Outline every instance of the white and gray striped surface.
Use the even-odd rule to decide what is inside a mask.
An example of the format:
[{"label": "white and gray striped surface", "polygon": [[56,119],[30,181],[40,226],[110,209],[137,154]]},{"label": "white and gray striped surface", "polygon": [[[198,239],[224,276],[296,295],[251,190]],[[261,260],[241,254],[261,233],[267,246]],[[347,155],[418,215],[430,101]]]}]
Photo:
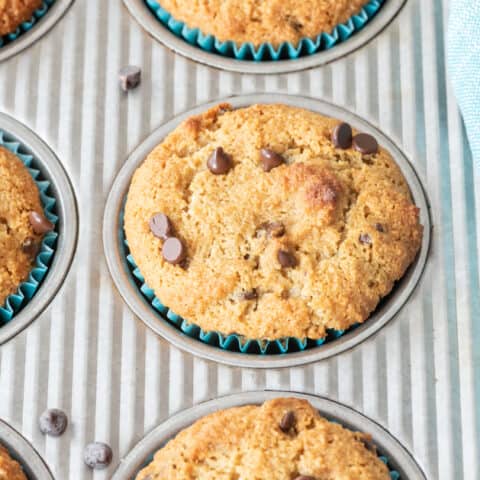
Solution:
[{"label": "white and gray striped surface", "polygon": [[[410,449],[431,479],[480,479],[480,337],[479,264],[479,173],[474,171],[457,108],[444,71],[444,46],[447,0],[410,0],[394,23],[367,47],[331,65],[303,73],[275,76],[246,76],[217,71],[176,56],[145,34],[118,0],[77,0],[65,17],[37,44],[0,65],[0,109],[28,125],[52,146],[66,167],[75,186],[80,208],[80,236],[76,257],[66,283],[48,310],[21,335],[0,348],[0,415],[30,439],[49,464],[57,479],[108,479],[119,460],[148,431],[172,413],[206,399],[243,390],[277,388],[322,394],[350,405],[382,423]],[[265,91],[306,95],[331,100],[371,120],[401,144],[423,178],[432,203],[433,249],[421,284],[401,314],[375,337],[352,351],[314,365],[290,369],[261,371],[236,369],[197,359],[172,347],[149,331],[133,316],[113,287],[102,255],[101,226],[104,203],[113,178],[130,151],[157,126],[174,115],[202,103],[230,95]],[[61,439],[44,438],[37,429],[38,415],[49,405],[67,410],[72,425]],[[93,474],[82,464],[84,445],[93,440],[110,442],[116,454],[111,469]],[[144,76],[141,88],[127,96],[119,90],[117,72],[127,62],[142,65]]]}]

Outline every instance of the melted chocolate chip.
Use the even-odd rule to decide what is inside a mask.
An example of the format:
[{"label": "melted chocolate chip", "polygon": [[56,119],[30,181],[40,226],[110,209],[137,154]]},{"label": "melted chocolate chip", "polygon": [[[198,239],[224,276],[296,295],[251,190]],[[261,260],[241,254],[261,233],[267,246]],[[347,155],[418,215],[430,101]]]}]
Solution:
[{"label": "melted chocolate chip", "polygon": [[220,175],[228,173],[232,167],[232,161],[230,155],[225,153],[222,147],[217,147],[210,156],[207,162],[207,166],[211,173],[216,175]]},{"label": "melted chocolate chip", "polygon": [[315,477],[303,475],[302,475],[295,477],[295,479],[293,480],[316,480]]},{"label": "melted chocolate chip", "polygon": [[173,235],[173,228],[169,219],[166,215],[162,213],[158,213],[151,218],[149,222],[150,229],[153,234],[157,237],[165,240]]},{"label": "melted chocolate chip", "polygon": [[107,444],[99,442],[95,442],[87,445],[84,452],[84,460],[87,466],[93,469],[102,469],[107,467],[111,462],[113,457],[113,453],[111,448]]},{"label": "melted chocolate chip", "polygon": [[170,237],[164,242],[162,250],[162,255],[166,261],[172,264],[179,264],[185,259],[186,255],[186,250],[182,242],[178,238],[174,237]]},{"label": "melted chocolate chip", "polygon": [[264,172],[268,172],[277,167],[285,163],[285,159],[280,155],[273,151],[269,149],[261,149],[260,153],[260,157]]},{"label": "melted chocolate chip", "polygon": [[293,268],[297,266],[298,262],[294,255],[291,253],[287,251],[283,250],[279,250],[277,254],[277,258],[280,264],[283,268]]},{"label": "melted chocolate chip", "polygon": [[280,222],[274,222],[270,223],[267,223],[265,227],[270,236],[278,238],[278,237],[282,237],[285,233],[285,226]]},{"label": "melted chocolate chip", "polygon": [[351,148],[352,144],[352,129],[350,125],[346,123],[340,123],[333,129],[332,136],[332,141],[335,147],[342,149],[347,149]]},{"label": "melted chocolate chip", "polygon": [[378,143],[376,139],[372,136],[365,133],[361,133],[356,135],[353,139],[353,145],[356,150],[363,154],[376,154],[378,151]]},{"label": "melted chocolate chip", "polygon": [[376,447],[372,440],[367,438],[362,438],[361,440],[367,450],[371,451],[372,453],[376,453]]},{"label": "melted chocolate chip", "polygon": [[62,435],[65,431],[67,427],[68,423],[68,419],[66,414],[62,411],[58,409],[49,409],[42,413],[39,419],[39,425],[40,431],[44,434],[52,436],[58,436]]},{"label": "melted chocolate chip", "polygon": [[242,291],[241,298],[243,300],[255,300],[258,298],[258,294],[255,288],[249,291],[243,292]]},{"label": "melted chocolate chip", "polygon": [[285,414],[282,418],[279,425],[280,429],[285,433],[288,433],[294,426],[296,422],[296,420],[295,415],[293,411],[289,411],[285,413]]},{"label": "melted chocolate chip", "polygon": [[370,235],[364,233],[359,236],[359,240],[362,244],[366,244],[370,245],[372,242]]},{"label": "melted chocolate chip", "polygon": [[53,230],[54,226],[45,216],[35,211],[30,213],[29,220],[33,230],[37,234],[43,234]]},{"label": "melted chocolate chip", "polygon": [[32,237],[27,237],[23,242],[21,247],[23,252],[28,255],[35,255],[38,249],[37,243],[35,241]]},{"label": "melted chocolate chip", "polygon": [[385,227],[381,224],[380,223],[376,223],[375,225],[375,229],[380,232],[383,233],[385,232]]}]

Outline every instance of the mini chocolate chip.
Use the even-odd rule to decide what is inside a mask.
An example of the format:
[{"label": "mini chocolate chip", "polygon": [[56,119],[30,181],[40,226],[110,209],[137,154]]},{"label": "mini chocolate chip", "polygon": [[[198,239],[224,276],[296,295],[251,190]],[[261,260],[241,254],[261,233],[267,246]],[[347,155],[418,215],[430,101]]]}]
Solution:
[{"label": "mini chocolate chip", "polygon": [[172,264],[179,264],[185,259],[186,255],[186,250],[182,242],[178,238],[174,237],[170,237],[164,242],[162,250],[162,255],[166,261]]},{"label": "mini chocolate chip", "polygon": [[376,223],[375,225],[375,229],[380,232],[383,233],[385,232],[385,229],[383,225],[379,223]]},{"label": "mini chocolate chip", "polygon": [[43,234],[53,230],[54,226],[45,216],[37,212],[34,211],[29,214],[29,220],[33,230],[37,234]]},{"label": "mini chocolate chip", "polygon": [[170,221],[167,215],[161,213],[155,214],[157,215],[152,216],[149,222],[150,229],[153,234],[157,237],[165,240],[170,237],[173,233],[173,229]]},{"label": "mini chocolate chip", "polygon": [[258,294],[255,288],[249,291],[243,292],[242,291],[241,298],[243,300],[254,300],[258,298]]},{"label": "mini chocolate chip", "polygon": [[38,249],[38,247],[35,241],[32,237],[27,237],[23,242],[21,247],[23,252],[28,255],[35,255]]},{"label": "mini chocolate chip", "polygon": [[364,244],[371,244],[372,242],[370,235],[366,234],[361,234],[359,237],[359,241]]},{"label": "mini chocolate chip", "polygon": [[217,147],[210,156],[207,162],[207,167],[213,174],[218,175],[224,174],[228,173],[232,166],[232,161],[230,155],[224,152],[223,147]]},{"label": "mini chocolate chip", "polygon": [[316,480],[315,477],[303,475],[302,475],[295,477],[295,479],[293,480]]},{"label": "mini chocolate chip", "polygon": [[266,173],[277,167],[285,163],[285,159],[279,154],[269,149],[261,149],[260,154],[260,158],[262,162],[263,169]]},{"label": "mini chocolate chip", "polygon": [[267,232],[273,237],[280,237],[284,235],[285,233],[285,226],[280,222],[273,222],[267,224],[266,227]]},{"label": "mini chocolate chip", "polygon": [[292,268],[296,267],[298,263],[297,260],[293,254],[287,251],[281,250],[279,250],[277,254],[277,258],[281,266],[285,268]]},{"label": "mini chocolate chip", "polygon": [[129,65],[122,68],[119,73],[120,84],[122,89],[126,91],[136,88],[140,84],[141,80],[141,70],[139,66]]},{"label": "mini chocolate chip", "polygon": [[347,149],[351,148],[352,144],[352,129],[350,125],[346,123],[340,123],[333,129],[332,136],[332,141],[335,147],[342,149]]},{"label": "mini chocolate chip", "polygon": [[285,433],[288,433],[292,427],[294,427],[296,421],[294,412],[292,411],[288,411],[283,416],[279,425],[280,429]]},{"label": "mini chocolate chip", "polygon": [[39,425],[40,431],[44,434],[52,436],[58,436],[62,435],[65,431],[67,427],[68,423],[68,418],[66,414],[62,411],[58,409],[48,409],[43,412],[39,419]]},{"label": "mini chocolate chip", "polygon": [[87,445],[84,452],[84,460],[87,466],[93,469],[102,469],[107,467],[111,462],[113,457],[113,453],[111,448],[107,444],[100,442],[95,442]]},{"label": "mini chocolate chip", "polygon": [[361,133],[356,135],[353,139],[353,145],[356,150],[363,154],[376,154],[378,151],[378,143],[376,139],[371,135],[365,133]]}]

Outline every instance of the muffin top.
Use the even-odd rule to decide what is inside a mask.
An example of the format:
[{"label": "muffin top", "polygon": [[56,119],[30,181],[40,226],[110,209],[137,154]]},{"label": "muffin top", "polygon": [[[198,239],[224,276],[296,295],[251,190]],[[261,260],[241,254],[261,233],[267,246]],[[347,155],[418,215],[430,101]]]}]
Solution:
[{"label": "muffin top", "polygon": [[313,38],[323,32],[331,33],[335,26],[346,21],[360,10],[370,0],[265,0],[260,2],[256,0],[158,0],[158,3],[176,19],[182,21],[192,28],[198,28],[205,34],[210,34],[222,41],[230,40],[238,43],[251,42],[256,46],[268,42],[276,47],[283,42],[292,42],[295,46],[303,37]]},{"label": "muffin top", "polygon": [[156,454],[153,461],[136,476],[137,480],[167,480],[174,479],[193,480],[250,479],[293,480],[297,479],[308,480],[390,480],[388,469],[378,457],[370,435],[348,430],[338,424],[325,420],[307,401],[294,398],[279,398],[265,402],[262,406],[250,405],[216,412],[201,419],[180,433]]},{"label": "muffin top", "polygon": [[[133,176],[125,208],[125,230],[130,250],[147,283],[171,310],[207,331],[214,330],[227,334],[234,333],[253,339],[276,339],[284,337],[323,339],[327,328],[342,330],[365,320],[413,260],[421,244],[422,234],[418,209],[413,203],[404,177],[388,152],[379,148],[377,153],[363,154],[352,147],[344,149],[335,147],[331,137],[337,121],[309,111],[284,105],[258,105],[234,110],[226,103],[184,122],[151,152]],[[360,147],[376,139],[359,137]]]},{"label": "muffin top", "polygon": [[7,450],[0,444],[0,480],[28,480],[18,462],[12,459]]},{"label": "muffin top", "polygon": [[[4,304],[6,297],[16,291],[20,283],[26,279],[31,269],[43,234],[38,232],[42,225],[48,227],[49,222],[44,218],[38,188],[27,169],[18,157],[5,148],[0,147],[0,305]],[[39,218],[32,221],[31,216],[33,211],[39,214]]]},{"label": "muffin top", "polygon": [[30,20],[35,10],[39,8],[42,4],[42,0],[0,0],[0,36],[2,36],[14,32],[21,23]]}]

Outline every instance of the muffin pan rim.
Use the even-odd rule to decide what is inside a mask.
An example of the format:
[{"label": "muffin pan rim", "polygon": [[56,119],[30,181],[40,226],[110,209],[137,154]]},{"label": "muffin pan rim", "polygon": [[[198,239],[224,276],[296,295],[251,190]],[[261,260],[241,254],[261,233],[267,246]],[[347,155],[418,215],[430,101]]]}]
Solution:
[{"label": "muffin pan rim", "polygon": [[215,53],[211,53],[189,44],[184,40],[165,28],[149,9],[144,0],[123,0],[125,5],[132,16],[148,34],[172,51],[195,62],[222,70],[248,74],[277,74],[303,71],[325,65],[350,54],[365,46],[370,41],[379,35],[399,14],[407,0],[388,0],[363,29],[348,39],[329,49],[314,54],[301,57],[295,60],[261,61],[241,60],[225,57]]},{"label": "muffin pan rim", "polygon": [[[116,177],[106,202],[103,226],[103,237],[104,251],[111,276],[121,296],[134,313],[151,329],[182,350],[207,359],[232,366],[251,368],[279,368],[296,366],[322,360],[350,349],[375,334],[399,312],[415,290],[424,270],[426,264],[431,242],[431,223],[429,202],[424,188],[413,166],[397,145],[368,121],[343,108],[321,100],[297,96],[278,94],[256,94],[219,99],[196,107],[171,119],[156,129],[131,153]],[[223,350],[187,336],[166,320],[159,321],[159,315],[140,292],[132,279],[122,253],[121,244],[123,240],[118,234],[123,227],[120,223],[120,215],[133,173],[155,146],[180,123],[187,118],[222,102],[230,102],[235,109],[258,103],[282,103],[307,109],[351,123],[353,127],[376,136],[380,144],[387,149],[401,169],[410,188],[416,204],[420,209],[420,220],[424,227],[424,235],[421,249],[414,262],[401,280],[395,286],[386,303],[380,306],[366,322],[332,342],[300,352],[274,355],[264,355],[240,353]]]},{"label": "muffin pan rim", "polygon": [[4,344],[29,326],[47,308],[62,286],[72,264],[78,240],[78,225],[79,221],[77,203],[74,189],[67,172],[60,160],[51,148],[33,130],[7,114],[0,112],[0,128],[20,141],[23,147],[33,154],[35,161],[41,162],[41,171],[50,181],[56,200],[56,213],[59,217],[58,224],[59,235],[57,241],[55,252],[46,276],[33,297],[12,320],[0,328],[0,345]]},{"label": "muffin pan rim", "polygon": [[330,420],[335,420],[347,428],[372,434],[374,443],[379,446],[380,454],[386,455],[392,464],[393,468],[399,472],[402,480],[426,480],[426,475],[411,452],[400,441],[381,424],[350,406],[324,396],[301,392],[281,390],[267,390],[261,391],[249,391],[210,398],[189,408],[177,412],[163,421],[144,436],[127,454],[120,462],[112,477],[112,480],[131,480],[145,464],[145,460],[182,430],[191,426],[194,422],[207,415],[216,411],[251,404],[261,404],[268,400],[276,398],[294,397],[309,401],[321,414]]}]

